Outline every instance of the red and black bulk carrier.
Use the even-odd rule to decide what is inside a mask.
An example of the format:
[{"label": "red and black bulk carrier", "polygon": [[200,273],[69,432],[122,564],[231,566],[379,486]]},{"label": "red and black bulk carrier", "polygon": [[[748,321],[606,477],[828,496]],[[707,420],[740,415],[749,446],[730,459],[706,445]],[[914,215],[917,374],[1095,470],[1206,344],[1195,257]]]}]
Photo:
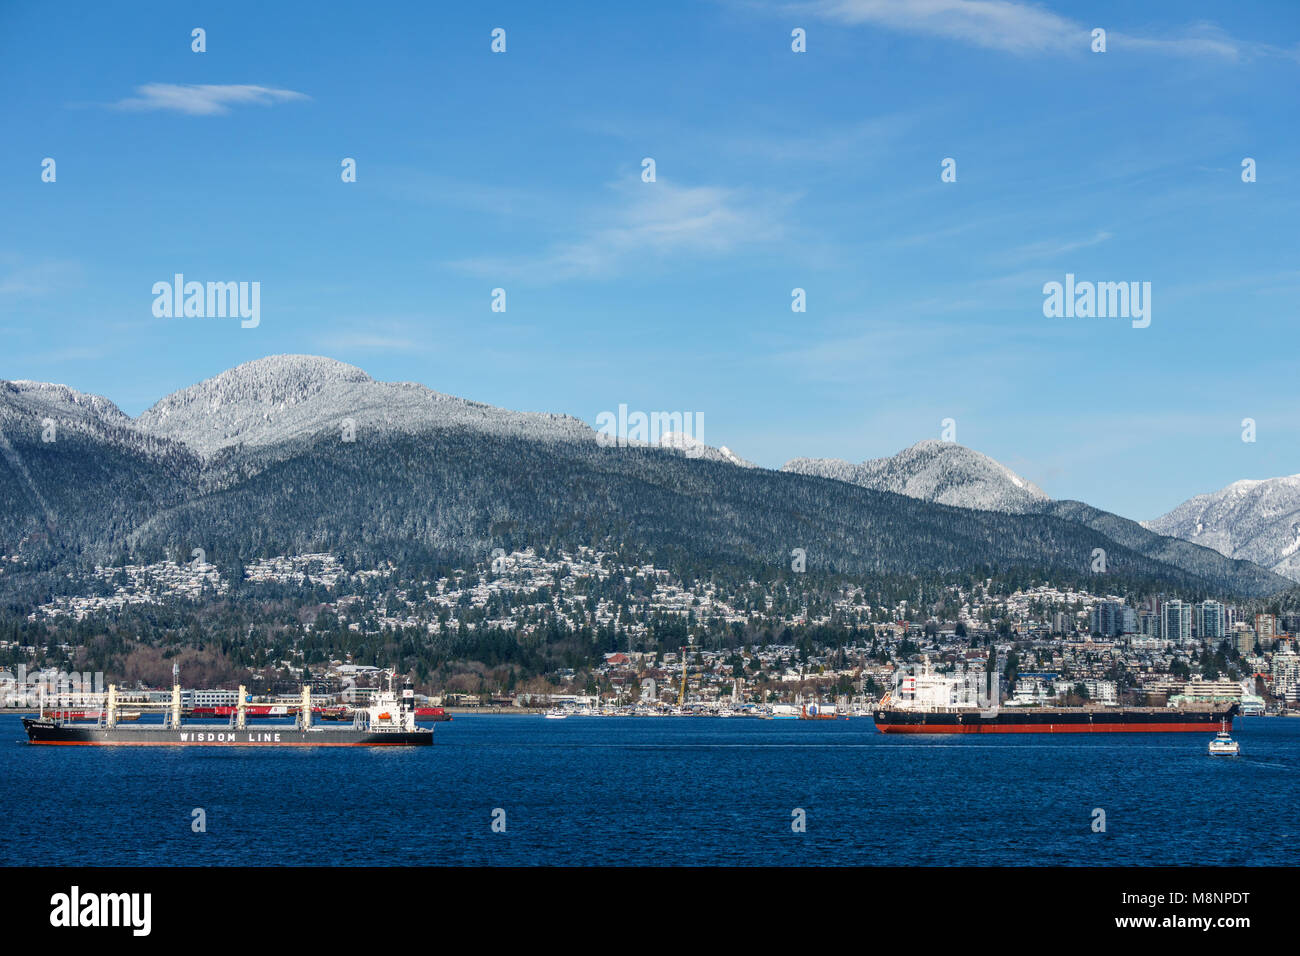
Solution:
[{"label": "red and black bulk carrier", "polygon": [[1144,733],[1183,732],[1217,733],[1223,726],[1231,730],[1231,721],[1239,712],[1239,705],[1234,703],[1227,707],[1139,708],[1100,707],[1019,707],[982,709],[976,708],[957,708],[945,710],[921,710],[902,708],[879,708],[874,713],[874,723],[881,733],[943,734],[976,733],[1097,733],[1135,732]]},{"label": "red and black bulk carrier", "polygon": [[882,734],[1113,733],[1152,733],[1185,732],[1216,733],[1230,728],[1232,719],[1240,712],[1239,704],[1195,704],[1178,707],[1131,707],[1096,705],[1066,707],[1035,704],[1002,706],[997,673],[935,673],[926,659],[919,665],[905,665],[896,672],[896,686],[872,712],[876,727]]}]

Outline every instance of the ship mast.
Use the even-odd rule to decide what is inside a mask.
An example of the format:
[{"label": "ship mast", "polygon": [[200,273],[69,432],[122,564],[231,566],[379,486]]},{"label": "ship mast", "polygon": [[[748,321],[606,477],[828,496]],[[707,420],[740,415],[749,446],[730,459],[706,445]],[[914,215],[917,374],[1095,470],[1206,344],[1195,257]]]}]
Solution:
[{"label": "ship mast", "polygon": [[[683,660],[682,665],[682,679],[678,702],[678,707],[683,706],[685,699],[687,687],[687,657],[688,647],[682,647]],[[688,638],[688,644],[693,647],[695,638],[692,636]]]}]

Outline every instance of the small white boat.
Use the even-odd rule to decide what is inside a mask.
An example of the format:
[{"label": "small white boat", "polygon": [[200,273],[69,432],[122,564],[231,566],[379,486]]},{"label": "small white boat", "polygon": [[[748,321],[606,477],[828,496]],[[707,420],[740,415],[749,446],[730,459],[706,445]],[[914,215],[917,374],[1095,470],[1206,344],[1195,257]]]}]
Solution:
[{"label": "small white boat", "polygon": [[1232,756],[1239,755],[1240,751],[1239,745],[1226,730],[1226,722],[1223,722],[1221,730],[1209,744],[1209,755]]},{"label": "small white boat", "polygon": [[563,711],[553,710],[545,713],[544,716],[547,719],[564,719],[569,715]]}]

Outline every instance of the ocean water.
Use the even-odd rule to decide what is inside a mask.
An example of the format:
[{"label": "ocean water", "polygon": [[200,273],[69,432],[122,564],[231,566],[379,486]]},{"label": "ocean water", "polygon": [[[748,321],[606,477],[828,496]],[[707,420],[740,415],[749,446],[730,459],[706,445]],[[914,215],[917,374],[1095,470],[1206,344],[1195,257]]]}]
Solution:
[{"label": "ocean water", "polygon": [[[1245,753],[1239,758],[1210,758],[1205,750],[1211,734],[1019,735],[956,738],[879,735],[868,718],[818,722],[707,718],[604,718],[461,715],[435,727],[435,747],[414,749],[66,748],[28,746],[17,716],[0,716],[0,863],[7,865],[595,865],[1295,865],[1300,859],[1300,718],[1239,718],[1233,731]],[[194,809],[205,811],[207,832],[192,831]],[[1093,832],[1097,809],[1105,812],[1105,832]],[[794,832],[799,809],[807,829]],[[493,832],[494,813],[506,832]]]}]

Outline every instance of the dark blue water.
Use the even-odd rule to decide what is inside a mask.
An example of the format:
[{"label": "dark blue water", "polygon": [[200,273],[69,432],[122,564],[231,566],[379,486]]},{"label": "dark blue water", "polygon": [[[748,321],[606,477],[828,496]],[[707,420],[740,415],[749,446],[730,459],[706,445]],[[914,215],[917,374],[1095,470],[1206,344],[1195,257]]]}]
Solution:
[{"label": "dark blue water", "polygon": [[[1234,733],[1245,753],[1239,758],[1210,758],[1205,750],[1211,734],[1018,736],[975,738],[881,736],[867,719],[820,722],[701,718],[570,718],[561,722],[533,716],[462,716],[436,727],[433,749],[381,749],[49,748],[26,745],[18,717],[0,716],[0,862],[92,865],[519,864],[1293,865],[1300,861],[1300,719],[1239,719]],[[206,810],[207,833],[191,831],[192,809]],[[806,811],[806,833],[791,832],[793,808]],[[505,810],[506,833],[491,831],[493,809]],[[1106,812],[1106,833],[1092,832],[1094,807]]]}]

